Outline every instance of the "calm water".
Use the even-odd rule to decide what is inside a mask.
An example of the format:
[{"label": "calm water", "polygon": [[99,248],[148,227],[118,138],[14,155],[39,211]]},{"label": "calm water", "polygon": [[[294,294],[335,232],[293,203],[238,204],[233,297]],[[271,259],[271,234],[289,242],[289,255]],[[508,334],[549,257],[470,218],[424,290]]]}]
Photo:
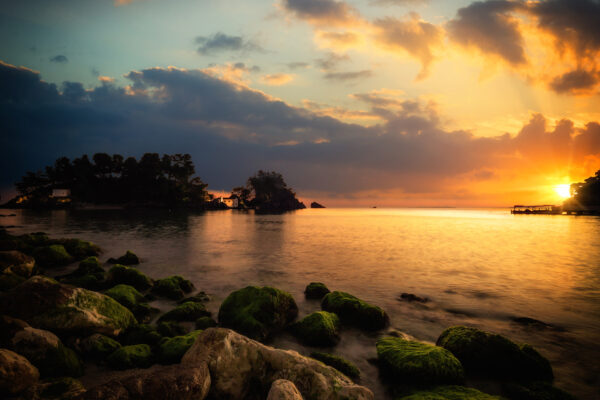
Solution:
[{"label": "calm water", "polygon": [[[465,324],[504,334],[516,341],[530,343],[551,361],[555,371],[557,385],[584,399],[600,398],[600,219],[596,217],[510,215],[507,210],[401,209],[318,209],[280,215],[263,215],[234,211],[224,211],[193,214],[161,211],[59,211],[40,213],[21,211],[14,217],[0,218],[0,225],[15,225],[11,232],[45,231],[54,236],[71,236],[94,241],[104,249],[102,259],[123,254],[129,248],[142,258],[141,269],[154,279],[180,273],[214,298],[208,307],[215,313],[227,293],[247,285],[272,285],[291,292],[300,306],[300,317],[318,309],[320,303],[304,300],[303,289],[310,281],[323,281],[330,289],[347,291],[384,308],[391,315],[391,327],[423,341],[434,342],[446,326]],[[389,398],[377,378],[377,371],[367,360],[376,356],[374,346],[377,336],[347,329],[335,351],[355,362],[363,372],[361,383],[371,388],[378,398]],[[292,348],[306,354],[312,349],[298,345],[292,337],[284,335],[271,344],[278,347]],[[554,328],[524,327],[512,321],[512,317],[529,317],[551,324]],[[401,292],[413,293],[431,299],[424,305],[398,301]],[[170,304],[158,303],[161,308],[170,308]]]}]

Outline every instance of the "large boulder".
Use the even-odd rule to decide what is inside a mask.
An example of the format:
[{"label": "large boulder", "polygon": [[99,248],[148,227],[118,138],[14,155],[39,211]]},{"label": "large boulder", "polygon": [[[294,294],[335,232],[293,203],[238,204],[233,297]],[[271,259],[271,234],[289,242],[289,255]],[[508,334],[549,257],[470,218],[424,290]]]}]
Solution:
[{"label": "large boulder", "polygon": [[31,387],[39,380],[39,372],[36,367],[31,364],[26,358],[14,352],[7,349],[0,349],[0,395],[12,396],[22,392]]},{"label": "large boulder", "polygon": [[307,299],[316,299],[320,300],[326,295],[331,292],[326,285],[320,282],[311,282],[306,287],[304,292]]},{"label": "large boulder", "polygon": [[115,378],[88,390],[81,398],[86,400],[203,400],[208,394],[211,384],[211,378],[206,363],[183,369],[180,365],[162,366],[157,366],[144,370],[134,370],[129,373],[125,372]]},{"label": "large boulder", "polygon": [[100,333],[110,336],[116,336],[122,330],[136,323],[134,316],[130,311],[111,298],[96,292],[61,284],[50,278],[42,276],[34,276],[15,288],[0,295],[0,312],[26,321],[35,327],[53,332],[59,335],[87,335],[95,333]]},{"label": "large boulder", "polygon": [[90,256],[81,261],[77,269],[68,274],[58,278],[62,282],[76,286],[94,290],[100,288],[105,278],[105,272],[96,256]]},{"label": "large boulder", "polygon": [[33,256],[38,264],[43,267],[48,268],[57,267],[67,265],[74,261],[74,259],[66,250],[64,246],[57,244],[41,247],[36,248],[33,253]]},{"label": "large boulder", "polygon": [[172,276],[166,278],[160,279],[155,281],[151,292],[156,295],[166,297],[173,300],[179,300],[183,299],[186,293],[190,293],[194,288],[193,284],[189,281],[180,276]]},{"label": "large boulder", "polygon": [[264,340],[276,331],[280,330],[296,318],[298,312],[298,308],[292,296],[288,293],[272,287],[263,287],[249,286],[231,293],[223,302],[219,310],[218,319],[221,325],[231,328],[253,339]]},{"label": "large boulder", "polygon": [[13,318],[7,315],[0,315],[0,348],[6,348],[11,347],[12,339],[16,333],[20,331],[29,326],[26,322],[16,318]]},{"label": "large boulder", "polygon": [[107,357],[106,361],[109,367],[113,369],[120,370],[136,368],[147,368],[153,364],[154,359],[152,351],[149,345],[145,344],[139,344],[137,345],[133,345],[121,347],[116,350],[110,355]]},{"label": "large boulder", "polygon": [[283,379],[278,379],[272,383],[271,388],[268,393],[267,400],[303,400],[302,396],[301,394],[293,383],[293,382]]},{"label": "large boulder", "polygon": [[397,400],[501,400],[500,397],[487,394],[475,389],[461,386],[450,385],[452,386],[440,386],[429,390],[416,392],[404,397]]},{"label": "large boulder", "polygon": [[340,322],[336,314],[325,311],[318,311],[307,316],[292,325],[292,332],[304,343],[313,346],[333,346],[339,342],[340,338],[339,334]]},{"label": "large boulder", "polygon": [[131,265],[136,265],[140,263],[139,259],[136,254],[128,250],[127,250],[125,255],[122,256],[116,259],[114,258],[110,258],[107,262],[112,264]]},{"label": "large boulder", "polygon": [[170,364],[179,363],[181,359],[186,352],[193,344],[197,337],[201,334],[202,330],[196,330],[182,336],[177,336],[169,338],[165,338],[161,341],[157,351],[157,358],[160,363],[165,364]]},{"label": "large boulder", "polygon": [[290,350],[275,349],[248,338],[228,329],[220,328],[209,328],[201,333],[192,346],[183,357],[181,364],[182,370],[207,364],[212,378],[210,394],[211,398],[261,400],[266,398],[273,382],[279,379],[285,379],[293,382],[305,399],[318,399],[325,400],[344,399],[367,400],[375,398],[368,388],[356,385],[348,378],[336,370],[317,361]]},{"label": "large boulder", "polygon": [[447,350],[443,348],[415,341],[411,341],[396,337],[385,337],[378,340],[376,346],[380,369],[383,375],[392,379],[397,383],[410,384],[426,384],[430,385],[441,384],[451,384],[462,383],[464,379],[464,372],[460,361]]},{"label": "large boulder", "polygon": [[206,308],[203,303],[191,302],[186,302],[178,306],[166,313],[162,315],[159,319],[160,322],[165,321],[192,321],[192,322],[201,317],[212,315]]},{"label": "large boulder", "polygon": [[518,345],[505,337],[500,335],[483,331],[475,328],[459,326],[446,329],[437,340],[438,345],[449,350],[461,361],[467,373],[502,379],[529,380],[540,380],[553,381],[552,369],[548,361],[529,345]]},{"label": "large boulder", "polygon": [[128,267],[123,265],[117,264],[109,270],[109,276],[108,280],[114,285],[121,284],[126,284],[134,287],[138,290],[144,291],[150,288],[153,283],[151,279],[134,267]]},{"label": "large boulder", "polygon": [[29,278],[33,274],[35,263],[35,259],[19,251],[14,250],[12,251],[0,251],[0,272],[7,273],[12,273],[25,278]]},{"label": "large boulder", "polygon": [[370,304],[346,292],[335,291],[326,295],[323,299],[321,305],[323,310],[337,314],[343,322],[357,327],[364,330],[372,331],[382,329],[389,325],[389,317],[387,313],[379,307]]}]

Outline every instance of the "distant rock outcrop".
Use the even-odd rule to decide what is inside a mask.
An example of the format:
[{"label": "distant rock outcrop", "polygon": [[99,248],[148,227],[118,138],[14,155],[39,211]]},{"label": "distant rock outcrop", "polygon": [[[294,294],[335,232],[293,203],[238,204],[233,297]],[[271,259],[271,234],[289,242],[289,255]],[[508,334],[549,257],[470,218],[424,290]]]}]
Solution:
[{"label": "distant rock outcrop", "polygon": [[310,206],[310,208],[326,208],[326,207],[317,202],[312,202]]}]

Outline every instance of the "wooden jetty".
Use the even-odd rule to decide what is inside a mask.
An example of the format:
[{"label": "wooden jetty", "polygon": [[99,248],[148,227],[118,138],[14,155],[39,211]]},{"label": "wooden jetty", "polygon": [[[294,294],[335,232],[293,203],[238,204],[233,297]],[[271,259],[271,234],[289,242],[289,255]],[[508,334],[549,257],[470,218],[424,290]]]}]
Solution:
[{"label": "wooden jetty", "polygon": [[562,214],[562,207],[553,205],[514,205],[511,210],[511,214],[536,214],[555,215]]}]

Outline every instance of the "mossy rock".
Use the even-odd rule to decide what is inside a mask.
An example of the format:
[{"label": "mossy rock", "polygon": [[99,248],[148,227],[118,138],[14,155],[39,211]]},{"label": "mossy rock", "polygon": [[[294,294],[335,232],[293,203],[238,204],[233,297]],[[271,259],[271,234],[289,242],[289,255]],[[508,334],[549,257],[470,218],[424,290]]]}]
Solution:
[{"label": "mossy rock", "polygon": [[512,400],[576,400],[576,398],[570,394],[562,390],[551,385],[549,382],[537,381],[522,385],[514,383],[508,383],[502,386],[504,396]]},{"label": "mossy rock", "polygon": [[28,279],[34,272],[35,268],[35,259],[19,251],[14,250],[12,251],[0,251],[0,272],[7,273],[12,273]]},{"label": "mossy rock", "polygon": [[328,294],[323,298],[321,306],[323,310],[337,314],[343,323],[353,325],[361,329],[371,331],[382,329],[389,325],[389,317],[386,312],[379,307],[370,304],[346,292],[335,291]]},{"label": "mossy rock", "polygon": [[83,375],[84,371],[83,364],[75,351],[61,344],[57,348],[48,350],[40,363],[36,364],[42,377],[53,377],[66,376],[79,377]]},{"label": "mossy rock", "polygon": [[40,382],[36,388],[39,398],[51,400],[49,399],[65,400],[77,398],[87,390],[80,381],[71,377],[59,377],[61,378],[48,379]]},{"label": "mossy rock", "polygon": [[175,308],[164,314],[159,318],[159,322],[166,321],[194,321],[199,318],[205,316],[209,316],[212,314],[206,310],[204,304],[195,302],[187,302],[179,305]]},{"label": "mossy rock", "polygon": [[52,244],[48,236],[45,232],[35,232],[33,233],[25,234],[18,236],[18,240],[24,244],[33,248]]},{"label": "mossy rock", "polygon": [[451,386],[440,386],[429,390],[416,392],[408,396],[399,398],[398,400],[500,400],[500,397],[487,394],[475,389],[461,386],[449,385]]},{"label": "mossy rock", "polygon": [[351,378],[355,379],[360,377],[360,371],[355,365],[341,357],[332,354],[319,352],[314,352],[310,354],[310,357],[318,360],[329,366],[333,367],[347,376]]},{"label": "mossy rock", "polygon": [[128,267],[123,265],[117,264],[109,270],[109,281],[114,284],[126,284],[132,286],[138,290],[143,291],[149,289],[153,284],[151,279],[137,269],[133,267]]},{"label": "mossy rock", "polygon": [[253,339],[264,341],[274,332],[282,329],[297,317],[298,308],[292,296],[288,293],[272,287],[263,287],[249,286],[231,293],[224,301],[219,310],[218,319],[221,325],[235,330]]},{"label": "mossy rock", "polygon": [[177,336],[170,338],[164,338],[161,342],[157,351],[157,358],[160,364],[170,364],[179,363],[186,352],[192,345],[202,330],[196,330],[182,336]]},{"label": "mossy rock", "polygon": [[38,264],[42,267],[49,268],[58,267],[62,266],[67,265],[74,261],[73,257],[69,254],[63,246],[58,244],[48,246],[36,248],[33,253],[33,256]]},{"label": "mossy rock", "polygon": [[26,278],[11,272],[0,273],[0,291],[7,291],[14,288],[26,280]]},{"label": "mossy rock", "polygon": [[195,321],[195,325],[196,329],[198,329],[202,330],[207,329],[211,327],[216,327],[218,324],[215,320],[210,317],[200,317]]},{"label": "mossy rock", "polygon": [[187,331],[183,326],[178,323],[174,321],[164,321],[158,323],[156,329],[159,334],[164,337],[173,337],[182,335],[186,335]]},{"label": "mossy rock", "polygon": [[185,294],[191,292],[194,288],[193,284],[189,281],[180,276],[173,276],[161,279],[155,281],[152,289],[152,293],[158,296],[162,296],[174,300],[179,300],[184,298]]},{"label": "mossy rock", "polygon": [[300,339],[305,344],[313,346],[333,346],[338,343],[340,339],[339,335],[340,321],[336,314],[325,311],[317,311],[305,317],[291,326],[293,334]]},{"label": "mossy rock", "polygon": [[59,277],[61,282],[84,288],[93,290],[98,289],[102,286],[102,283],[105,279],[105,272],[96,256],[90,256],[81,261],[77,269],[69,274]]},{"label": "mossy rock", "polygon": [[438,345],[451,351],[462,363],[468,374],[501,379],[530,380],[543,380],[552,381],[553,373],[549,362],[530,346],[526,345],[519,346],[504,336],[483,331],[475,328],[457,326],[446,329],[437,340]]},{"label": "mossy rock", "polygon": [[132,286],[125,284],[119,284],[107,290],[104,294],[114,299],[124,306],[131,310],[137,305],[145,300],[144,296],[137,290]]},{"label": "mossy rock", "polygon": [[91,242],[73,238],[67,239],[60,239],[52,241],[58,244],[63,245],[67,252],[73,257],[77,260],[82,260],[87,257],[98,256],[101,250],[98,246]]},{"label": "mossy rock", "polygon": [[162,339],[162,337],[155,327],[147,324],[138,324],[128,329],[122,333],[119,337],[119,341],[125,345],[146,344],[153,346],[157,345]]},{"label": "mossy rock", "polygon": [[318,282],[311,282],[305,289],[304,293],[307,299],[316,299],[320,300],[321,299],[330,292],[330,291],[325,284]]},{"label": "mossy rock", "polygon": [[197,294],[190,297],[184,298],[178,301],[178,304],[180,304],[191,301],[194,302],[198,302],[202,303],[209,302],[210,300],[210,296],[203,291],[201,291],[197,293]]},{"label": "mossy rock", "polygon": [[127,250],[125,255],[122,256],[116,259],[112,258],[110,258],[107,262],[112,264],[131,265],[136,265],[140,263],[139,259],[136,254],[128,250]]},{"label": "mossy rock", "polygon": [[99,334],[95,334],[84,339],[81,344],[82,349],[87,356],[93,359],[102,360],[114,352],[121,347],[120,343],[113,339],[104,335]]},{"label": "mossy rock", "polygon": [[136,368],[147,368],[153,364],[153,360],[154,358],[150,346],[146,344],[125,346],[118,349],[108,356],[106,360],[109,367],[118,370],[122,370]]},{"label": "mossy rock", "polygon": [[376,346],[380,369],[383,375],[393,379],[396,383],[416,385],[455,384],[464,382],[464,372],[460,361],[447,350],[436,346],[414,341],[410,341],[395,337],[385,337],[378,340]]}]

